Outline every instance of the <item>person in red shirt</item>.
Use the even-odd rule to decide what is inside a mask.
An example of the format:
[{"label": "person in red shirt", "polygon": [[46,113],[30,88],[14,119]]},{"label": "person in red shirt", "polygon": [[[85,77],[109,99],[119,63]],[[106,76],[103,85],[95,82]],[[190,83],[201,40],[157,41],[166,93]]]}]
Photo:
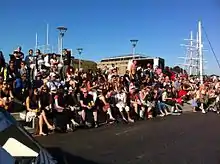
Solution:
[{"label": "person in red shirt", "polygon": [[177,103],[181,104],[182,106],[184,102],[184,101],[187,97],[188,92],[185,88],[184,86],[180,86],[180,90],[178,91],[177,100],[176,98]]}]

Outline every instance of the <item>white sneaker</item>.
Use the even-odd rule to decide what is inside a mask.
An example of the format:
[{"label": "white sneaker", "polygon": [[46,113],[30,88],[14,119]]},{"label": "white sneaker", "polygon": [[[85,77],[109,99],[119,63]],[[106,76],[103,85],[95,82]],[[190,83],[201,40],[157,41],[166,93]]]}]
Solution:
[{"label": "white sneaker", "polygon": [[133,119],[129,119],[127,120],[131,123],[134,123],[134,120]]},{"label": "white sneaker", "polygon": [[148,119],[150,119],[154,117],[152,115],[148,115]]},{"label": "white sneaker", "polygon": [[71,121],[74,126],[79,126],[79,122],[78,124],[75,120],[72,119]]},{"label": "white sneaker", "polygon": [[123,121],[126,123],[129,121],[125,118],[123,118]]},{"label": "white sneaker", "polygon": [[159,117],[164,117],[166,115],[164,114],[160,114]]},{"label": "white sneaker", "polygon": [[144,113],[141,109],[140,114],[140,118],[143,118],[144,117]]}]

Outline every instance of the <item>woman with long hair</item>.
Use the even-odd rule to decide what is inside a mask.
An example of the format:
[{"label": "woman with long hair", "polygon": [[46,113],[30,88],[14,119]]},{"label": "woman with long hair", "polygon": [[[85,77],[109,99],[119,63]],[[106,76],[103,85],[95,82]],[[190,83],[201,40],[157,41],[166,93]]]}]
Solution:
[{"label": "woman with long hair", "polygon": [[61,132],[65,132],[67,129],[67,125],[69,121],[69,119],[65,109],[66,109],[66,103],[65,103],[66,101],[64,95],[64,88],[61,86],[60,86],[57,91],[57,92],[54,97],[54,106],[55,112],[54,110],[55,115],[54,113],[55,119],[55,125],[57,130]]},{"label": "woman with long hair", "polygon": [[0,107],[3,107],[4,109],[5,103],[5,102],[2,95],[3,82],[3,78],[4,77],[0,76]]},{"label": "woman with long hair", "polygon": [[10,107],[12,103],[12,101],[14,97],[12,91],[11,86],[5,82],[3,82],[3,83],[0,95],[1,95],[2,102],[4,106],[4,107],[6,110],[10,109]]},{"label": "woman with long hair", "polygon": [[2,51],[0,51],[0,75],[2,76],[4,74],[4,70],[6,66],[6,64],[4,56]]},{"label": "woman with long hair", "polygon": [[35,88],[30,90],[29,95],[26,99],[26,103],[27,111],[30,113],[35,114],[39,119],[39,123],[38,121],[39,127],[39,135],[45,136],[46,135],[43,131],[43,124],[46,123],[46,124],[48,128],[48,129],[53,130],[54,128],[48,121],[46,116],[44,110],[41,110],[41,106],[40,102],[39,93],[37,88]]},{"label": "woman with long hair", "polygon": [[74,76],[74,68],[71,66],[70,65],[67,69],[66,74],[66,81],[70,81]]}]

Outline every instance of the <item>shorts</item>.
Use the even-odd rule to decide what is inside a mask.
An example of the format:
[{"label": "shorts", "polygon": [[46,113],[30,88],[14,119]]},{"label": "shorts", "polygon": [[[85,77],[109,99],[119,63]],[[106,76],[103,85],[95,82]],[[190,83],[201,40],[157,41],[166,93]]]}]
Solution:
[{"label": "shorts", "polygon": [[196,101],[197,100],[192,100],[192,104],[191,102],[192,107],[198,107],[198,105]]},{"label": "shorts", "polygon": [[83,107],[82,106],[82,110],[89,111],[93,111],[91,112],[97,111],[97,108],[95,107],[93,107],[90,109]]},{"label": "shorts", "polygon": [[130,110],[129,106],[128,106],[124,103],[122,102],[120,102],[116,104],[116,107],[120,110],[118,111],[123,112],[124,108],[126,112],[129,112]]}]

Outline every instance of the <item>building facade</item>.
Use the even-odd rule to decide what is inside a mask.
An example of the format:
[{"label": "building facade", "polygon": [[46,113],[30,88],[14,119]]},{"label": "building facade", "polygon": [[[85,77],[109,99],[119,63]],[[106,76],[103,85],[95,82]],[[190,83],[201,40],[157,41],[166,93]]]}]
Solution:
[{"label": "building facade", "polygon": [[133,59],[137,61],[137,65],[142,67],[146,67],[149,62],[154,68],[156,67],[160,67],[158,68],[164,69],[165,65],[165,60],[159,57],[148,57],[143,55],[137,54],[133,56],[134,55],[130,54],[128,55],[119,56],[107,58],[102,59],[101,61],[97,63],[97,67],[101,69],[109,68],[113,67],[112,66],[113,63],[118,69],[118,73],[120,74],[124,74],[126,71],[127,70],[129,61],[133,60]]}]

